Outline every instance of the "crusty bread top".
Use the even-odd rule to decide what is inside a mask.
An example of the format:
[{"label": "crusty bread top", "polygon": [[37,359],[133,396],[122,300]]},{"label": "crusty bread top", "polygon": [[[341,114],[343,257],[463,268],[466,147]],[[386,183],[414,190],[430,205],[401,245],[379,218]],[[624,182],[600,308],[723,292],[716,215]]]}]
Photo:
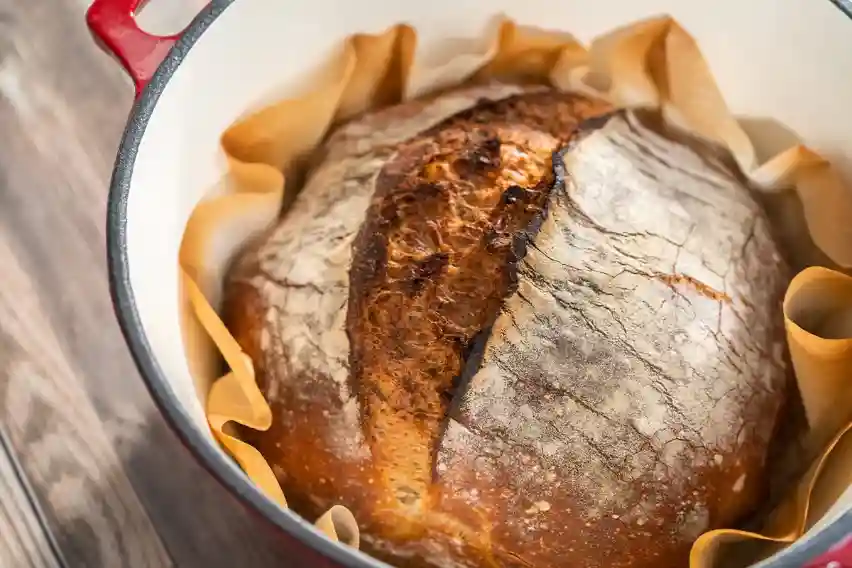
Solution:
[{"label": "crusty bread top", "polygon": [[[654,134],[629,113],[613,113],[605,103],[537,88],[527,90],[503,85],[451,92],[428,102],[410,103],[354,121],[332,136],[305,188],[279,226],[237,263],[226,291],[226,321],[253,360],[275,416],[272,430],[252,438],[276,468],[289,499],[308,513],[341,501],[356,512],[371,550],[421,566],[536,565],[675,566],[684,559],[690,540],[709,527],[730,522],[747,508],[759,490],[766,447],[784,391],[783,335],[776,309],[788,275],[761,212],[739,179],[707,155]],[[578,134],[579,121],[599,116]]]},{"label": "crusty bread top", "polygon": [[492,324],[514,280],[515,240],[542,211],[553,185],[552,154],[576,132],[579,120],[611,110],[607,105],[581,98],[544,92],[477,105],[402,143],[377,176],[372,202],[355,242],[351,271],[347,329],[351,344],[350,381],[360,389],[365,434],[371,439],[373,460],[387,472],[389,486],[402,503],[427,499],[434,477],[435,454],[454,393],[454,381],[461,375],[466,353],[475,336]]}]

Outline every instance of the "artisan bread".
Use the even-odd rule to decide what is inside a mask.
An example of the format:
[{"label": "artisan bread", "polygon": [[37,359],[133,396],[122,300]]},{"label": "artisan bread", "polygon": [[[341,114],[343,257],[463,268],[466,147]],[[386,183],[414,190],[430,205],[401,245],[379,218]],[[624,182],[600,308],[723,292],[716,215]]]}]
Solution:
[{"label": "artisan bread", "polygon": [[256,367],[258,381],[274,412],[270,431],[243,433],[270,462],[293,508],[311,518],[336,503],[347,505],[358,519],[367,551],[397,566],[456,568],[501,567],[671,568],[686,566],[690,544],[703,531],[737,522],[761,496],[768,445],[784,395],[786,373],[779,303],[789,275],[764,216],[736,171],[705,144],[684,137],[664,136],[632,112],[614,110],[604,102],[539,87],[492,85],[460,89],[376,112],[343,126],[326,141],[303,189],[278,225],[242,253],[229,272],[222,316]]}]

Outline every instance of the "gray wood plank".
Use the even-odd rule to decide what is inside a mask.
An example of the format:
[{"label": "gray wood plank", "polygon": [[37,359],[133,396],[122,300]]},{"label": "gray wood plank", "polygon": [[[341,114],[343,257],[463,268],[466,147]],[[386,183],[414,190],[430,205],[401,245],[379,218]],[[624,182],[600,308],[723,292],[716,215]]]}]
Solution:
[{"label": "gray wood plank", "polygon": [[49,529],[43,519],[31,489],[19,464],[11,451],[11,446],[5,433],[0,428],[0,544],[0,566],[8,566],[42,568],[65,568],[65,563]]},{"label": "gray wood plank", "polygon": [[0,228],[0,264],[3,268],[3,285],[0,291],[0,408],[12,447],[19,458],[39,500],[43,502],[49,525],[64,554],[73,566],[129,566],[151,568],[172,564],[146,512],[124,472],[121,463],[70,362],[63,352],[59,338],[44,314],[36,284],[8,245],[11,239],[5,228]]},{"label": "gray wood plank", "polygon": [[88,0],[0,0],[0,329],[0,418],[57,541],[70,566],[223,566],[288,566],[266,531],[258,530],[256,521],[199,466],[168,429],[146,392],[119,332],[110,303],[105,266],[104,233],[106,195],[115,152],[132,102],[133,88],[115,62],[95,47],[82,19]]}]

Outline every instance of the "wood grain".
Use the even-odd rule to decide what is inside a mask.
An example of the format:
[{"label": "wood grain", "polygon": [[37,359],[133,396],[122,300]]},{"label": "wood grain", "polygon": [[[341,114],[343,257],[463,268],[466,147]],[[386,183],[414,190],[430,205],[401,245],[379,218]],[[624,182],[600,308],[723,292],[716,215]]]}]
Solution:
[{"label": "wood grain", "polygon": [[0,565],[6,566],[60,568],[67,566],[39,509],[30,486],[16,458],[13,454],[6,434],[0,428],[0,494],[3,504],[0,508]]},{"label": "wood grain", "polygon": [[[8,433],[8,443],[44,514],[45,524],[70,566],[118,566],[163,568],[169,566],[288,566],[282,555],[251,517],[197,464],[169,430],[152,403],[131,360],[114,319],[108,291],[104,245],[106,196],[115,153],[132,101],[133,87],[112,59],[96,49],[82,19],[89,0],[0,0],[0,305],[0,422]],[[28,512],[20,484],[15,484],[9,459],[0,458],[0,566],[56,565],[44,544],[49,541]],[[158,22],[164,26],[179,13],[173,9]],[[156,3],[145,9],[149,25]]]}]

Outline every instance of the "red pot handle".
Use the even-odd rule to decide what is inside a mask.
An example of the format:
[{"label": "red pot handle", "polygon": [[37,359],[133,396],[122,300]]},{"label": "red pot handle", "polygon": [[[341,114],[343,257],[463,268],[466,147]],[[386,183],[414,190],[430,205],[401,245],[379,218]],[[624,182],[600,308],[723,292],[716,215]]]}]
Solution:
[{"label": "red pot handle", "polygon": [[166,36],[151,35],[139,28],[135,20],[135,12],[144,0],[94,0],[86,14],[86,21],[97,42],[106,51],[117,58],[135,83],[136,97],[140,95],[158,67],[183,32]]}]

